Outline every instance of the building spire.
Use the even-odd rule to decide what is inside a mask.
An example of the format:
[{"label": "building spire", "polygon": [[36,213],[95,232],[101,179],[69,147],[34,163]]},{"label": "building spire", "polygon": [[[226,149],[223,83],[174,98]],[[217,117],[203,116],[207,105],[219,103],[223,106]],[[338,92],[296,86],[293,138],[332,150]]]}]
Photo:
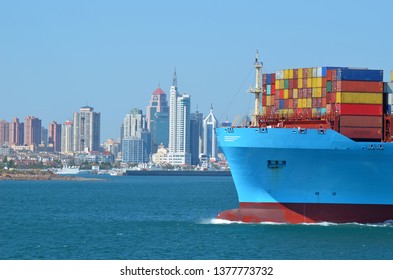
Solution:
[{"label": "building spire", "polygon": [[176,72],[176,68],[175,66],[173,79],[172,86],[177,87],[177,77]]}]

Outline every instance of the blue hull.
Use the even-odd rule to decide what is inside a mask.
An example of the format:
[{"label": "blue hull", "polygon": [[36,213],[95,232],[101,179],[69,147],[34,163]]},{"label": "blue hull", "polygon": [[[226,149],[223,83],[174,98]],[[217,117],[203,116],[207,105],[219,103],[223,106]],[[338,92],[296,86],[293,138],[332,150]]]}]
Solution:
[{"label": "blue hull", "polygon": [[218,128],[217,133],[219,144],[228,161],[239,198],[239,209],[221,213],[219,217],[233,220],[291,222],[317,222],[321,221],[342,222],[381,222],[393,218],[393,191],[392,172],[393,144],[378,142],[355,142],[333,130],[277,128]]}]

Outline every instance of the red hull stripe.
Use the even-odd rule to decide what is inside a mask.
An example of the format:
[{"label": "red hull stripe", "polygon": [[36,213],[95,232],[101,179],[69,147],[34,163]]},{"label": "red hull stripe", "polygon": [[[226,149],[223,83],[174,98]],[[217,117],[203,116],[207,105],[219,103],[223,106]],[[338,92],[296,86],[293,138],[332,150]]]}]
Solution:
[{"label": "red hull stripe", "polygon": [[365,223],[379,223],[393,219],[393,205],[377,205],[355,204],[329,204],[307,203],[247,203],[243,202],[238,209],[227,210],[220,213],[216,218],[234,221],[238,221],[255,223],[264,222],[293,223],[308,223],[323,222],[346,223],[352,222]]}]

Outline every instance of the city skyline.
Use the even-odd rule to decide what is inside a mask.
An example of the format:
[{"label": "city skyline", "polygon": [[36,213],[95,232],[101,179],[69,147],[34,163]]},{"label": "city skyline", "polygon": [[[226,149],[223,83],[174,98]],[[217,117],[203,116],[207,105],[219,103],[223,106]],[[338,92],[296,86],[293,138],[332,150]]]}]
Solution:
[{"label": "city skyline", "polygon": [[21,119],[28,115],[38,116],[46,126],[52,120],[62,122],[71,118],[70,114],[77,108],[87,105],[93,107],[102,114],[102,139],[115,138],[124,113],[131,108],[145,108],[151,92],[159,85],[168,94],[174,67],[180,76],[181,93],[185,88],[192,97],[192,111],[200,110],[207,114],[210,104],[214,105],[217,118],[221,121],[234,120],[238,114],[244,115],[253,110],[252,95],[245,93],[253,82],[253,62],[256,48],[260,50],[260,59],[264,64],[263,73],[269,73],[282,69],[323,66],[349,66],[383,70],[386,82],[393,67],[390,60],[393,38],[387,36],[390,24],[390,11],[393,5],[392,1],[343,1],[333,0],[326,3],[311,1],[294,2],[290,1],[212,1],[193,2],[171,1],[119,1],[115,3],[103,1],[42,1],[36,2],[2,1],[0,12],[1,59],[0,70],[0,91],[2,99],[0,106],[0,118],[10,121],[16,116]]}]

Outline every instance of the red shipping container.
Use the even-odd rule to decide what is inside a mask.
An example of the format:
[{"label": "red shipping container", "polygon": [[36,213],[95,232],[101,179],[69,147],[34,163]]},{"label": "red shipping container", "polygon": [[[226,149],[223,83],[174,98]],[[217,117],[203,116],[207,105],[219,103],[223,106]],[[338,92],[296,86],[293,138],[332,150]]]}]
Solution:
[{"label": "red shipping container", "polygon": [[288,99],[288,108],[291,109],[293,108],[293,99]]},{"label": "red shipping container", "polygon": [[271,104],[275,104],[275,95],[271,95]]},{"label": "red shipping container", "polygon": [[291,99],[293,98],[293,89],[289,89],[288,92],[288,98]]},{"label": "red shipping container", "polygon": [[335,81],[337,77],[336,78],[337,74],[337,71],[336,70],[332,70],[332,75],[331,80],[334,81]]},{"label": "red shipping container", "polygon": [[280,89],[282,90],[279,90],[279,99],[284,99],[284,90]]},{"label": "red shipping container", "polygon": [[275,84],[273,83],[271,86],[271,93],[273,96],[276,92]]},{"label": "red shipping container", "polygon": [[340,129],[340,133],[350,138],[357,139],[381,139],[382,137],[382,128],[359,127],[358,127],[341,127]]},{"label": "red shipping container", "polygon": [[337,81],[337,91],[354,92],[360,92],[375,93],[379,93],[383,92],[383,82],[365,81]]},{"label": "red shipping container", "polygon": [[302,116],[303,112],[303,109],[302,108],[298,108],[297,110],[297,114],[299,117]]},{"label": "red shipping container", "polygon": [[340,115],[358,115],[377,116],[382,116],[383,108],[383,106],[378,104],[341,104],[339,112],[340,112]]},{"label": "red shipping container", "polygon": [[272,74],[271,75],[271,84],[274,85],[275,83],[276,78],[276,74],[274,73]]},{"label": "red shipping container", "polygon": [[264,95],[262,97],[262,105],[265,105],[266,107],[267,103],[267,97],[268,96]]},{"label": "red shipping container", "polygon": [[327,93],[326,88],[325,86],[323,89],[322,87],[322,97],[325,98],[327,97]]},{"label": "red shipping container", "polygon": [[293,79],[293,88],[298,88],[298,79]]},{"label": "red shipping container", "polygon": [[298,78],[298,69],[294,69],[293,72],[293,78],[296,79]]},{"label": "red shipping container", "polygon": [[312,88],[308,88],[307,91],[307,98],[312,98]]},{"label": "red shipping container", "polygon": [[337,81],[332,81],[332,90],[330,91],[335,92],[337,91]]},{"label": "red shipping container", "polygon": [[382,116],[367,116],[351,115],[341,115],[340,118],[340,126],[353,127],[377,127],[381,128],[382,126]]},{"label": "red shipping container", "polygon": [[307,78],[303,78],[302,84],[302,88],[307,88]]},{"label": "red shipping container", "polygon": [[326,88],[327,80],[326,76],[325,78],[324,76],[322,79],[322,88]]},{"label": "red shipping container", "polygon": [[326,76],[327,80],[330,80],[331,82],[332,78],[332,70],[327,70],[327,75]]},{"label": "red shipping container", "polygon": [[284,101],[284,109],[290,108],[289,107],[289,101],[290,100],[286,99]]},{"label": "red shipping container", "polygon": [[324,108],[326,107],[327,101],[325,97],[322,97],[322,101],[320,102],[322,102],[321,107]]}]

